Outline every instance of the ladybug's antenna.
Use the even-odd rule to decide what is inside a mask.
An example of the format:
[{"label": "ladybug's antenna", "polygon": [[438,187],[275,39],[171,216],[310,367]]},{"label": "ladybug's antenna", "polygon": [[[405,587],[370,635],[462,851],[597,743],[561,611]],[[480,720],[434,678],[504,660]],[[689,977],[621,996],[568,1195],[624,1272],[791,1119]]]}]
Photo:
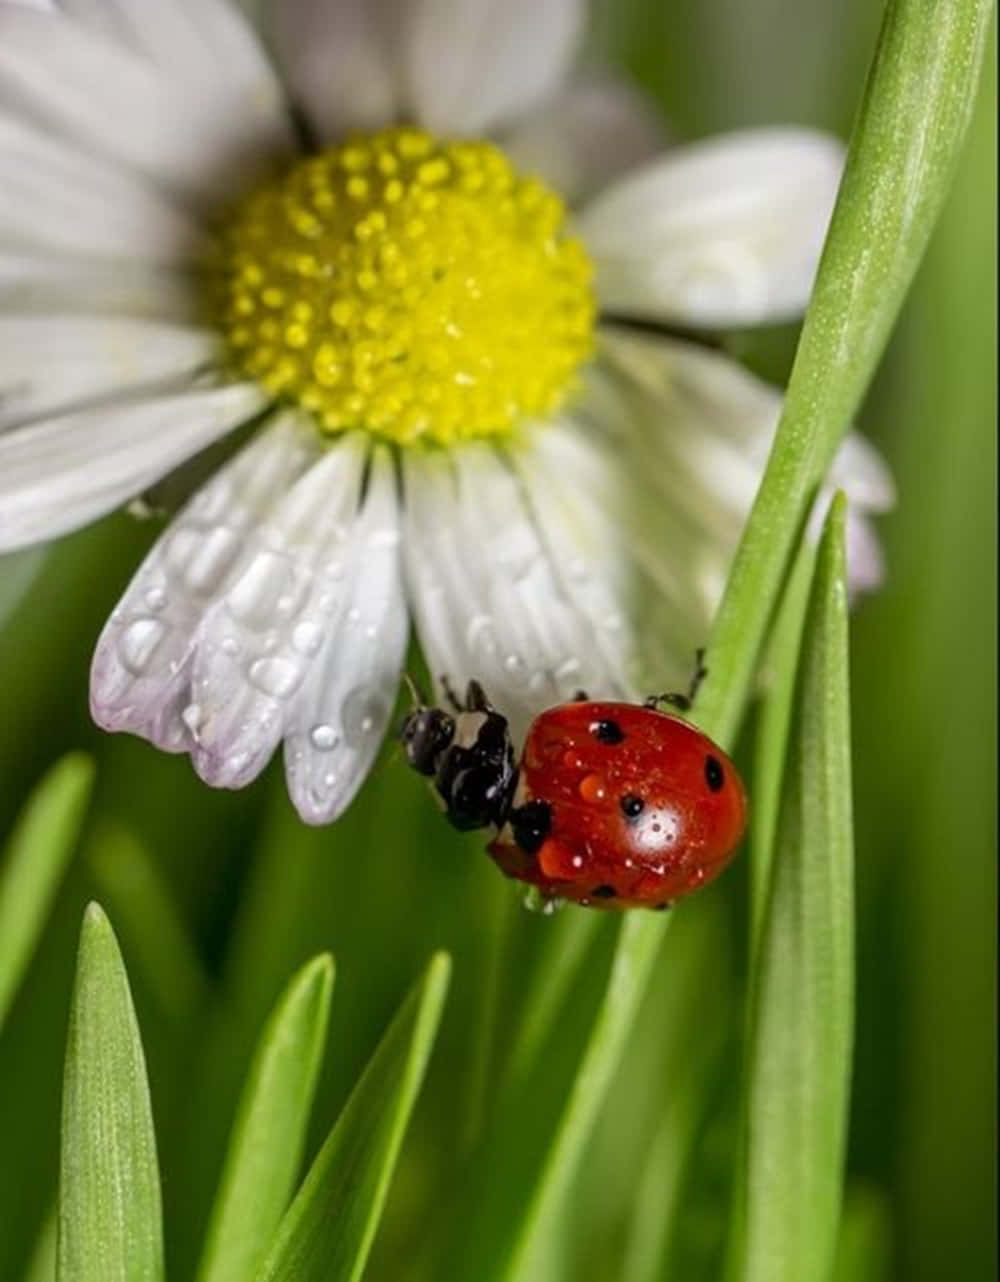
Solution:
[{"label": "ladybug's antenna", "polygon": [[411,699],[413,709],[416,708],[427,706],[426,701],[415,681],[405,670],[402,674],[402,679],[406,686]]}]

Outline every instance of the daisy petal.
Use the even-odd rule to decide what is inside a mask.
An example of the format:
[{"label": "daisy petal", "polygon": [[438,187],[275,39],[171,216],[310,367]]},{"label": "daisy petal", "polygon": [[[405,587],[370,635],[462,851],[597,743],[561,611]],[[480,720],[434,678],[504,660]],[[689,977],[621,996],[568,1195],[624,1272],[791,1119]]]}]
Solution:
[{"label": "daisy petal", "polygon": [[174,84],[147,61],[63,15],[7,4],[0,6],[0,99],[37,117],[78,144],[147,175],[165,186],[205,198],[219,198],[218,184],[246,181],[260,168],[259,147],[248,143],[247,124],[225,112],[202,110],[204,104],[178,84]]},{"label": "daisy petal", "polygon": [[440,133],[478,134],[514,120],[556,89],[569,68],[582,28],[584,14],[581,0],[416,0],[411,7],[404,52],[411,105],[419,122]]},{"label": "daisy petal", "polygon": [[479,679],[519,734],[539,708],[563,701],[582,688],[613,693],[620,688],[592,639],[592,629],[565,594],[518,482],[496,451],[487,446],[469,445],[453,450],[450,456],[408,454],[405,459],[407,525],[404,549],[408,589],[427,658],[435,678],[446,677],[459,689],[471,678]]},{"label": "daisy petal", "polygon": [[243,384],[205,390],[190,390],[71,412],[0,434],[0,551],[9,550],[70,531],[116,508],[181,462],[261,410],[266,397],[255,385]]},{"label": "daisy petal", "polygon": [[127,50],[137,51],[172,78],[183,82],[206,99],[242,116],[252,134],[268,137],[274,145],[289,147],[291,141],[279,84],[250,24],[225,0],[173,0],[169,3],[135,3],[131,0],[62,0],[61,9],[93,31],[118,42]]},{"label": "daisy petal", "polygon": [[191,757],[199,776],[214,786],[239,788],[257,776],[285,734],[298,693],[322,649],[325,635],[344,598],[350,571],[345,561],[358,504],[366,451],[364,437],[351,435],[326,451],[286,494],[267,522],[254,533],[250,553],[233,582],[207,613],[199,630],[191,683],[193,705],[188,718],[195,742]]},{"label": "daisy petal", "polygon": [[770,129],[739,133],[682,148],[627,177],[591,202],[580,215],[579,229],[596,261],[598,295],[605,310],[682,324],[724,327],[749,325],[789,318],[801,312],[807,302],[840,178],[844,150],[834,138],[807,130]]},{"label": "daisy petal", "polygon": [[220,340],[213,331],[129,318],[47,315],[0,316],[0,431],[26,419],[71,408],[78,401],[122,394],[141,387],[192,377],[215,362],[220,353]]},{"label": "daisy petal", "polygon": [[285,0],[274,13],[276,45],[294,97],[301,104],[318,135],[325,140],[334,139],[353,129],[377,129],[399,116],[399,85],[395,50],[402,10],[401,0]]},{"label": "daisy petal", "polygon": [[324,645],[299,695],[285,739],[285,763],[289,794],[302,819],[315,824],[333,821],[345,810],[365,778],[381,742],[392,710],[406,647],[408,625],[400,562],[399,510],[391,454],[382,446],[374,452],[365,500],[352,537],[351,578],[336,621],[328,629]]},{"label": "daisy petal", "polygon": [[304,416],[289,412],[264,429],[189,502],[150,551],[105,627],[96,648],[91,675],[91,709],[94,720],[106,730],[134,732],[168,751],[188,751],[194,742],[184,713],[191,703],[191,668],[199,626],[208,609],[228,591],[246,559],[248,539],[277,506],[282,495],[319,453],[316,433]]},{"label": "daisy petal", "polygon": [[0,311],[7,313],[61,312],[104,313],[146,317],[166,321],[192,323],[202,310],[196,285],[181,273],[142,262],[118,261],[110,271],[107,261],[82,257],[56,257],[49,253],[35,250],[0,250]]},{"label": "daisy petal", "polygon": [[592,75],[574,79],[503,136],[503,147],[520,170],[538,175],[570,202],[578,202],[663,150],[665,134],[650,103],[626,82]]},{"label": "daisy petal", "polygon": [[151,186],[111,164],[82,153],[78,148],[55,140],[38,129],[0,113],[0,243],[35,246],[114,259],[133,258],[159,263],[175,263],[191,259],[204,245],[204,237],[196,223],[169,202]]}]

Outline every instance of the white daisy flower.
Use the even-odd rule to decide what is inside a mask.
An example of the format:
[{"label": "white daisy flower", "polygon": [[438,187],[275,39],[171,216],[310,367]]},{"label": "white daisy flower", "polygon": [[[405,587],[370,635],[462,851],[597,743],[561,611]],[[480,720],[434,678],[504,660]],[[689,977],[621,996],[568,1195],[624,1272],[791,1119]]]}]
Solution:
[{"label": "white daisy flower", "polygon": [[[126,503],[190,457],[246,424],[249,438],[170,524],[133,579],[97,644],[90,693],[95,720],[189,757],[207,783],[234,788],[253,780],[282,742],[292,802],[309,823],[336,818],[361,784],[388,724],[413,617],[430,669],[460,684],[476,676],[515,724],[581,688],[600,696],[631,696],[682,681],[709,625],[777,423],[780,395],[710,349],[666,337],[662,327],[738,327],[794,316],[805,304],[840,174],[840,145],[806,129],[761,129],[659,154],[657,128],[639,98],[613,78],[575,69],[584,13],[578,0],[287,0],[272,10],[280,80],[246,18],[223,0],[64,0],[51,10],[0,0],[0,552],[56,537]],[[891,502],[891,483],[874,452],[852,437],[831,478],[852,498],[852,572],[860,585],[878,581],[880,551],[864,515]]]}]

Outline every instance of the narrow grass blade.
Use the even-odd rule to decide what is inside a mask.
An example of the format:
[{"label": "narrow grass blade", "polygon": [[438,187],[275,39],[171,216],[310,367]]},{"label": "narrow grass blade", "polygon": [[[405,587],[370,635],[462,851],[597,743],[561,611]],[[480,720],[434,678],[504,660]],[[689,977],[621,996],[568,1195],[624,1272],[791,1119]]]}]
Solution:
[{"label": "narrow grass blade", "polygon": [[848,1189],[838,1239],[833,1282],[888,1282],[891,1266],[891,1223],[887,1199],[875,1189],[866,1187]]},{"label": "narrow grass blade", "polygon": [[52,902],[77,843],[93,785],[94,767],[91,760],[81,754],[70,754],[55,765],[35,789],[22,812],[0,859],[0,1029],[41,934]]},{"label": "narrow grass blade", "polygon": [[133,979],[141,973],[165,1015],[176,1024],[188,1026],[208,997],[209,985],[207,976],[161,872],[148,851],[134,835],[123,828],[104,823],[96,827],[92,839],[87,842],[87,858],[101,899],[112,911],[132,961]]},{"label": "narrow grass blade", "polygon": [[23,1282],[55,1282],[56,1268],[57,1219],[54,1205],[46,1215],[40,1230],[25,1271]]},{"label": "narrow grass blade", "polygon": [[101,908],[91,903],[84,916],[67,1046],[63,1100],[57,1262],[57,1282],[162,1282],[164,1274],[160,1191],[153,1124],[144,1058],[125,970],[113,931]]},{"label": "narrow grass blade", "polygon": [[768,623],[813,496],[863,398],[945,198],[974,103],[992,6],[989,0],[890,0],[848,154],[845,172],[801,337],[772,453],[727,584],[708,649],[709,674],[698,697],[699,723],[724,744],[734,737]]},{"label": "narrow grass blade", "polygon": [[630,914],[622,923],[620,938],[606,990],[570,1094],[506,1267],[497,1274],[509,1282],[517,1282],[534,1272],[536,1255],[545,1251],[547,1234],[558,1231],[559,1219],[586,1144],[622,1054],[633,1019],[646,990],[646,982],[660,948],[667,923],[657,919],[657,930],[650,930],[650,919],[642,914]]},{"label": "narrow grass blade", "polygon": [[768,688],[758,719],[753,770],[754,796],[750,816],[750,930],[751,948],[755,947],[770,887],[770,874],[790,725],[800,642],[815,564],[815,551],[809,540],[803,540],[781,603],[769,643],[764,665]]},{"label": "narrow grass blade", "polygon": [[199,1282],[244,1282],[253,1277],[273,1237],[293,1191],[326,1038],[334,975],[333,959],[324,954],[305,965],[291,981],[265,1027],[251,1065],[239,1107],[198,1273]]},{"label": "narrow grass blade", "polygon": [[746,1156],[740,1278],[745,1282],[824,1282],[831,1274],[839,1219],[853,1027],[853,853],[848,682],[846,574],[844,560],[844,503],[841,495],[832,507],[819,552],[802,645],[802,655],[775,847],[772,888],[760,938],[750,1020],[746,1122]]},{"label": "narrow grass blade", "polygon": [[448,983],[451,962],[445,954],[436,954],[419,985],[412,991],[378,1047],[283,1220],[265,1264],[257,1275],[258,1282],[355,1282],[361,1276],[379,1222],[405,1129],[420,1087],[436,1035]]}]

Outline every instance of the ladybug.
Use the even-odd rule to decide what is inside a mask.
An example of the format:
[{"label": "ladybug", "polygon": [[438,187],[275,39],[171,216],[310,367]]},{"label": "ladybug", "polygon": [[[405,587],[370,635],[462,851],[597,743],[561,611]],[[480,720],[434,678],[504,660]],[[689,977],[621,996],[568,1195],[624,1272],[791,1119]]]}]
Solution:
[{"label": "ladybug", "polygon": [[714,879],[731,860],[745,829],[746,799],[740,776],[725,752],[682,716],[660,710],[663,702],[685,711],[705,671],[700,664],[688,695],[657,695],[640,704],[589,700],[585,695],[542,712],[530,726],[517,764],[506,719],[489,702],[479,682],[470,681],[465,701],[460,703],[443,680],[452,711],[417,704],[405,720],[400,735],[409,765],[431,779],[449,821],[458,829],[494,828],[488,851],[505,875],[536,887],[545,900],[563,899],[598,908],[669,908],[673,901]]}]

